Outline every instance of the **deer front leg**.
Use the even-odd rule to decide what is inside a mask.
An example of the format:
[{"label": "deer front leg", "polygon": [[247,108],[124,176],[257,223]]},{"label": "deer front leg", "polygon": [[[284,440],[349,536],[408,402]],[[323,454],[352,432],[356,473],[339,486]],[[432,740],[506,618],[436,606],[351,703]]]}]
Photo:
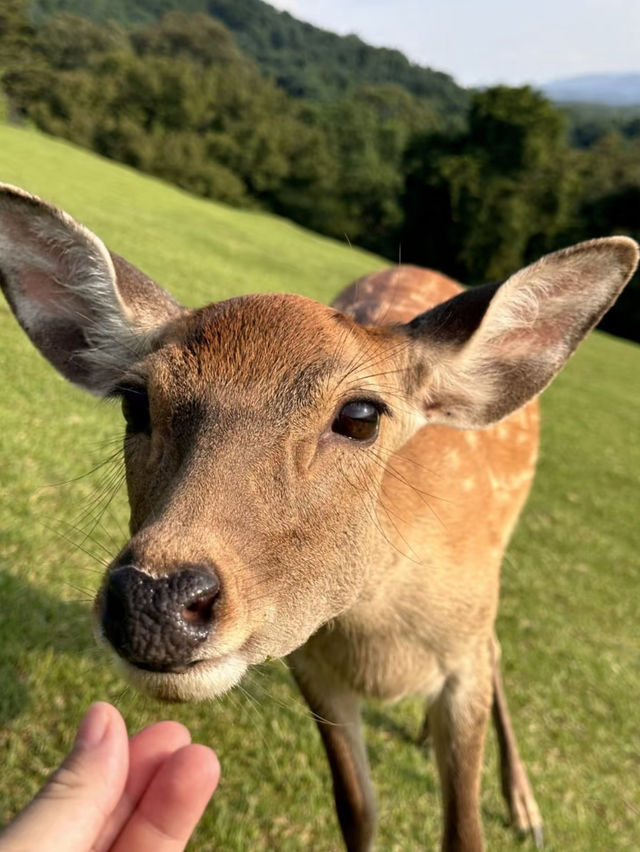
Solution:
[{"label": "deer front leg", "polygon": [[543,848],[543,832],[541,815],[530,785],[525,766],[519,754],[516,738],[511,722],[500,669],[500,644],[495,636],[491,644],[492,664],[493,696],[492,714],[499,746],[501,782],[503,794],[508,806],[513,824],[520,832],[532,834],[537,848]]},{"label": "deer front leg", "polygon": [[324,745],[331,769],[336,809],[345,844],[348,852],[372,852],[376,823],[376,802],[371,782],[365,746],[361,730],[359,698],[353,693],[333,691],[324,683],[316,685],[306,677],[301,668],[296,666],[294,656],[288,660],[296,681],[315,718]]},{"label": "deer front leg", "polygon": [[480,852],[484,849],[479,807],[479,795],[485,734],[490,712],[492,691],[490,658],[486,644],[467,660],[463,666],[449,676],[442,691],[430,708],[428,716],[429,734],[436,756],[442,791],[444,826],[442,845],[443,852]]}]

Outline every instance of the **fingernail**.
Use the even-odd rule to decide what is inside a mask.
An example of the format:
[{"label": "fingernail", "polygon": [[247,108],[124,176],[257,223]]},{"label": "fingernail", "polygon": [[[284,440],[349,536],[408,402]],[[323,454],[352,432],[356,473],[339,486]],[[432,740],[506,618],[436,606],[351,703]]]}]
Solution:
[{"label": "fingernail", "polygon": [[75,745],[85,748],[93,748],[100,744],[104,738],[109,726],[109,715],[106,709],[107,705],[100,702],[91,705],[82,720],[79,727],[75,742]]}]

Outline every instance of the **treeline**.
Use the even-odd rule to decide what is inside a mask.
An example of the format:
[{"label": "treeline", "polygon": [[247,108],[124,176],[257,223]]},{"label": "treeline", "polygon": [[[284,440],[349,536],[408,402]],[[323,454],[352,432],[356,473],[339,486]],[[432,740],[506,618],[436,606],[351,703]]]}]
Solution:
[{"label": "treeline", "polygon": [[[190,191],[238,206],[252,206],[275,211],[318,231],[393,254],[401,221],[402,161],[410,139],[419,131],[441,129],[445,124],[430,103],[396,86],[366,86],[328,103],[291,98],[272,81],[264,77],[253,62],[240,51],[227,27],[207,15],[170,12],[157,22],[127,31],[112,24],[100,25],[65,13],[47,18],[35,26],[16,13],[6,36],[8,63],[2,80],[14,113],[34,121],[41,129],[173,182]],[[17,11],[20,0],[9,0]]]},{"label": "treeline", "polygon": [[448,75],[410,63],[400,51],[368,45],[356,36],[341,36],[296,19],[285,11],[280,11],[262,0],[31,0],[29,6],[35,21],[62,11],[83,16],[101,24],[111,20],[128,27],[152,23],[171,10],[186,13],[202,12],[222,22],[233,34],[241,50],[257,64],[264,76],[271,78],[290,95],[325,102],[334,100],[363,86],[392,83],[419,97],[426,98],[451,121],[459,120],[468,108],[469,94]]},{"label": "treeline", "polygon": [[[438,268],[468,283],[500,279],[542,253],[581,239],[620,232],[640,237],[640,140],[633,127],[598,133],[593,141],[580,147],[571,144],[563,115],[532,89],[499,87],[473,94],[464,119],[451,122],[439,103],[392,84],[367,84],[349,88],[333,99],[294,98],[263,73],[221,22],[205,14],[172,12],[132,30],[62,13],[33,22],[22,0],[6,0],[0,11],[0,68],[11,115],[110,157],[171,181],[192,192],[227,203],[277,212],[317,231],[370,248],[390,258]],[[637,280],[602,325],[612,333],[640,340],[640,285]]]},{"label": "treeline", "polygon": [[589,147],[603,137],[612,133],[616,133],[630,139],[640,139],[640,106],[610,106],[601,104],[585,103],[560,104],[561,112],[565,115],[568,121],[570,143],[578,147]]}]

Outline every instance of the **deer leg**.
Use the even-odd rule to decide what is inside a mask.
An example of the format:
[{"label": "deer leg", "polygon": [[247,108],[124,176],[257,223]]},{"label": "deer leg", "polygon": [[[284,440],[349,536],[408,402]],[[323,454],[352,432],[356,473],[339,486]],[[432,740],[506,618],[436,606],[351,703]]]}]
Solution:
[{"label": "deer leg", "polygon": [[530,785],[525,766],[520,756],[506,701],[500,666],[500,646],[495,636],[491,643],[493,696],[492,716],[499,746],[501,783],[503,795],[507,803],[513,824],[520,832],[532,834],[537,848],[543,849],[543,832],[541,815]]},{"label": "deer leg", "polygon": [[292,670],[297,683],[315,718],[331,768],[336,809],[345,844],[348,852],[372,852],[376,823],[376,803],[370,777],[365,745],[362,737],[360,715],[360,701],[355,694],[347,692],[331,692],[324,683],[316,689],[292,664]]},{"label": "deer leg", "polygon": [[416,744],[424,749],[427,755],[429,755],[431,748],[430,728],[429,721],[429,703],[425,708],[425,713],[421,727],[416,739]]},{"label": "deer leg", "polygon": [[442,852],[481,852],[484,848],[480,817],[479,798],[484,742],[491,706],[491,667],[487,646],[483,645],[478,652],[465,662],[464,668],[449,676],[440,694],[431,706],[428,715],[430,736],[436,756],[442,791],[444,824]]}]

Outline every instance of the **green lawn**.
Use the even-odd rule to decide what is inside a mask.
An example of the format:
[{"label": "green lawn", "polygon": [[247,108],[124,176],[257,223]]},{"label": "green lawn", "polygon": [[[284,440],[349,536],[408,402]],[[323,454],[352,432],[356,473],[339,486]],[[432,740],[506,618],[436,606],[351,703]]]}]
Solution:
[{"label": "green lawn", "polygon": [[[126,537],[127,510],[122,488],[110,499],[120,471],[116,463],[76,479],[116,451],[122,429],[116,405],[97,401],[68,386],[30,346],[2,301],[0,305],[0,756],[0,821],[8,818],[32,795],[69,746],[79,717],[92,699],[109,699],[119,707],[133,730],[167,715],[188,724],[197,740],[216,746],[223,768],[223,780],[189,848],[195,850],[339,850],[329,778],[315,729],[281,662],[263,666],[227,697],[205,705],[165,707],[128,689],[93,644],[88,605],[108,557]],[[599,334],[593,335],[543,399],[543,448],[537,484],[505,565],[499,630],[512,713],[545,822],[548,851],[637,850],[640,844],[640,729],[639,600],[640,348]],[[128,257],[189,305],[256,290],[290,290],[327,300],[350,279],[383,265],[378,258],[319,237],[273,217],[237,211],[195,199],[161,183],[41,135],[0,125],[0,179],[17,184],[58,203],[98,233],[111,248]],[[421,721],[421,703],[408,700],[392,708],[369,703],[365,715],[371,762],[380,802],[379,850],[436,849],[439,835],[439,794],[434,766],[412,742]],[[483,790],[484,823],[489,850],[509,850],[523,846],[505,826],[505,810],[498,790],[493,737],[489,739]]]}]

